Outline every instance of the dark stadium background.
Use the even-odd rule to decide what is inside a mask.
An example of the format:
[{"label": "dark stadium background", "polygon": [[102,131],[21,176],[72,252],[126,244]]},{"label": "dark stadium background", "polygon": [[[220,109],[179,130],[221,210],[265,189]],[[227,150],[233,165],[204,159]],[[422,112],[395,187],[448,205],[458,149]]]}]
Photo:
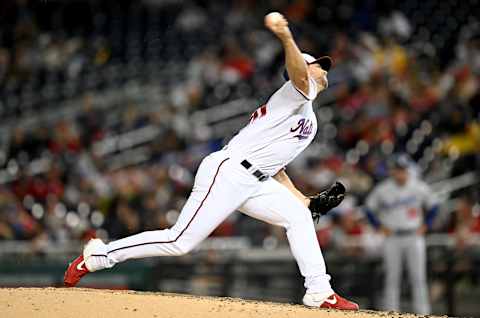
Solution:
[{"label": "dark stadium background", "polygon": [[[383,275],[379,250],[383,238],[374,232],[360,209],[371,188],[386,176],[386,160],[393,152],[406,152],[417,162],[417,170],[442,198],[441,211],[428,237],[428,267],[430,292],[434,313],[479,316],[480,278],[480,215],[479,194],[480,166],[480,29],[478,0],[370,1],[329,0],[325,1],[189,1],[167,0],[121,1],[55,1],[1,0],[0,5],[0,286],[60,286],[65,265],[81,250],[81,244],[93,236],[111,240],[145,230],[169,227],[175,220],[191,188],[195,170],[203,156],[218,149],[248,120],[248,116],[282,83],[283,54],[278,42],[263,26],[263,16],[272,10],[286,14],[301,49],[314,55],[329,54],[336,64],[329,74],[330,88],[316,100],[319,131],[313,145],[287,169],[304,192],[316,193],[338,178],[348,183],[350,192],[343,205],[317,225],[317,232],[335,288],[360,303],[362,308],[380,308]],[[236,213],[219,227],[195,253],[181,258],[160,258],[128,262],[112,271],[88,276],[83,286],[156,290],[298,302],[303,294],[300,276],[288,249],[283,231]],[[404,286],[405,308],[408,312],[408,286]]]}]

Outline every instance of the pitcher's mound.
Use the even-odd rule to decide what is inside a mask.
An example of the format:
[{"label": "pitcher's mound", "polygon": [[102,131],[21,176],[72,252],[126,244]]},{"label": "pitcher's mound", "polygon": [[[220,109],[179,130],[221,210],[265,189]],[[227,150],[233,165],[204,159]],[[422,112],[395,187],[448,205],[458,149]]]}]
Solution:
[{"label": "pitcher's mound", "polygon": [[298,305],[294,305],[264,302],[248,301],[238,299],[188,296],[173,294],[88,289],[70,288],[6,288],[0,290],[0,312],[2,318],[47,318],[66,317],[93,318],[99,317],[106,318],[132,318],[136,317],[181,318],[197,318],[201,317],[216,318],[230,317],[235,318],[259,318],[264,317],[281,318],[286,317],[297,318],[312,317],[337,318],[353,317],[357,318],[370,317],[414,317],[414,315],[401,315],[393,313],[388,313],[363,311],[351,313],[329,310],[311,309]]}]

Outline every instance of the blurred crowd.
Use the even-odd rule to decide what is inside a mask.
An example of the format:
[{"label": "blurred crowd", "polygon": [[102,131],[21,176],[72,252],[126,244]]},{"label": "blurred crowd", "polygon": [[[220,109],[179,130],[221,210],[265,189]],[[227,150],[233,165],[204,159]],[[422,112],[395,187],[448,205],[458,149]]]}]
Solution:
[{"label": "blurred crowd", "polygon": [[[283,54],[277,40],[262,27],[262,18],[269,8],[286,13],[301,48],[313,54],[330,54],[335,64],[329,75],[330,89],[318,99],[319,132],[316,142],[288,170],[298,187],[307,193],[317,192],[339,178],[348,185],[350,195],[331,217],[323,219],[318,226],[318,237],[322,247],[350,246],[348,253],[374,252],[381,239],[367,223],[360,207],[373,185],[387,176],[385,159],[394,152],[407,152],[418,164],[415,174],[433,182],[473,172],[479,178],[480,160],[480,27],[475,17],[453,24],[455,43],[451,43],[423,25],[426,16],[411,16],[386,4],[378,8],[369,0],[358,8],[343,1],[336,11],[326,6],[319,7],[312,1],[270,1],[264,11],[252,1],[236,1],[226,4],[211,4],[197,0],[183,6],[176,2],[134,1],[119,5],[108,1],[74,2],[70,5],[18,0],[1,2],[0,58],[1,114],[12,123],[0,150],[0,240],[66,241],[98,237],[114,239],[145,230],[164,228],[173,224],[191,188],[195,172],[203,156],[222,147],[225,141],[191,128],[200,124],[191,122],[191,113],[235,99],[249,97],[258,100],[258,105],[251,105],[252,111],[282,83]],[[132,71],[131,77],[149,81],[149,66],[159,64],[172,72],[157,80],[168,88],[165,104],[139,108],[134,99],[106,108],[99,108],[91,93],[98,95],[107,87],[115,87],[135,63],[144,67],[144,72]],[[480,235],[480,213],[478,184],[450,193],[453,205],[436,224],[434,231],[453,234],[460,246],[468,246],[472,232]],[[248,236],[254,245],[275,246],[286,242],[282,231],[235,213],[211,235],[218,236]],[[63,100],[77,96],[82,105],[72,116],[27,127],[14,124],[41,111],[51,112],[62,106]],[[153,131],[152,138],[136,143],[134,132]],[[112,151],[105,150],[109,144],[121,140],[127,145]],[[115,73],[98,77],[110,65],[122,65]],[[149,10],[169,19],[156,19],[147,14]],[[76,17],[75,12],[87,14],[86,22]]]}]

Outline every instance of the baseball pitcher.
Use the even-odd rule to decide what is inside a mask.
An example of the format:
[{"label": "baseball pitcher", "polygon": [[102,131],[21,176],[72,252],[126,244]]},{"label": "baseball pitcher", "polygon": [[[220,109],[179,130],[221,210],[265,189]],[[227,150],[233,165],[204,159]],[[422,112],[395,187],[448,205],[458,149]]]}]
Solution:
[{"label": "baseball pitcher", "polygon": [[[430,307],[427,287],[426,268],[426,251],[424,234],[431,226],[438,209],[437,201],[428,185],[409,173],[410,161],[406,155],[396,155],[390,162],[390,177],[375,187],[367,199],[366,206],[366,212],[370,222],[386,236],[383,253],[385,273],[385,291],[384,301],[385,309],[400,311],[400,295],[402,264],[406,261],[413,297],[413,310],[419,314],[430,314]],[[427,212],[424,218],[424,208]]]},{"label": "baseball pitcher", "polygon": [[317,130],[317,121],[311,105],[317,94],[328,87],[327,73],[331,66],[332,60],[326,56],[317,59],[307,54],[302,54],[294,41],[286,20],[280,13],[271,13],[265,17],[265,26],[276,35],[283,46],[288,79],[270,98],[266,103],[253,112],[247,125],[221,150],[208,155],[199,166],[192,191],[174,226],[168,229],[144,232],[105,244],[99,239],[91,240],[85,247],[82,255],[73,261],[66,271],[64,281],[67,286],[74,286],[86,274],[111,267],[128,259],[182,255],[189,252],[203,240],[234,211],[238,210],[254,218],[285,228],[292,253],[305,280],[306,293],[302,301],[306,306],[352,310],[358,310],[358,305],[341,297],[333,291],[316,235],[312,216],[326,213],[329,209],[339,204],[343,198],[344,188],[338,183],[315,197],[306,197],[296,189],[283,169],[311,143]]}]

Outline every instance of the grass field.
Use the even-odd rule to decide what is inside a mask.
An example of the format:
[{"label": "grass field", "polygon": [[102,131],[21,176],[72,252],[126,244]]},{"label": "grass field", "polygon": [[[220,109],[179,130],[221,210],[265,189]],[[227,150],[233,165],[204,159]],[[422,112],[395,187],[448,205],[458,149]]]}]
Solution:
[{"label": "grass field", "polygon": [[234,318],[261,317],[284,318],[282,317],[301,318],[313,317],[338,318],[353,317],[357,318],[372,317],[415,317],[415,315],[368,311],[350,312],[306,308],[305,306],[265,302],[250,301],[228,298],[202,297],[174,294],[103,290],[74,288],[70,289],[62,288],[2,288],[0,292],[0,317],[5,318],[79,317],[84,318],[100,317],[105,318],[132,318],[136,317],[169,318],[193,318],[206,317],[211,318],[230,317]]}]

